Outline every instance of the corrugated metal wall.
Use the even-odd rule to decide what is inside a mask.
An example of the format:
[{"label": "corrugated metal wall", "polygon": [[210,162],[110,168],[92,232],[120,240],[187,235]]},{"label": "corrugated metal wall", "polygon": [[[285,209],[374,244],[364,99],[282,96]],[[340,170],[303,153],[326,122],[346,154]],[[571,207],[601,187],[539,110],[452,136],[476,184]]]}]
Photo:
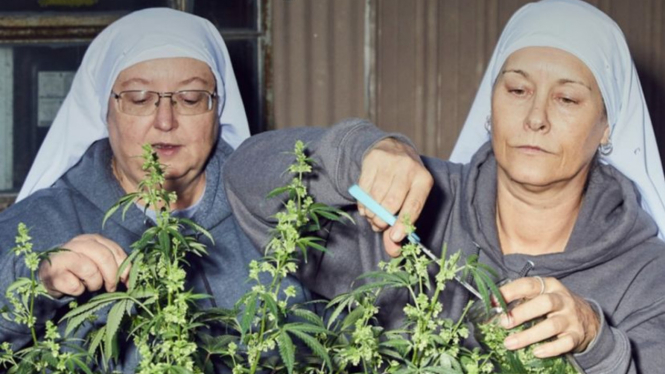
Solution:
[{"label": "corrugated metal wall", "polygon": [[328,125],[344,117],[355,116],[363,116],[365,111],[364,90],[364,29],[365,5],[363,1],[351,0],[328,0],[320,1],[298,0],[277,0],[272,5],[273,19],[272,41],[273,45],[273,74],[274,122],[277,128],[311,125]]},{"label": "corrugated metal wall", "polygon": [[[451,150],[468,111],[491,53],[503,27],[514,11],[529,1],[523,0],[364,0],[276,0],[273,4],[273,35],[275,128],[308,125],[326,125],[348,116],[368,116],[383,129],[408,134],[424,154],[446,158]],[[636,63],[662,149],[665,147],[665,81],[665,8],[663,0],[589,0],[617,21],[626,35]]]}]

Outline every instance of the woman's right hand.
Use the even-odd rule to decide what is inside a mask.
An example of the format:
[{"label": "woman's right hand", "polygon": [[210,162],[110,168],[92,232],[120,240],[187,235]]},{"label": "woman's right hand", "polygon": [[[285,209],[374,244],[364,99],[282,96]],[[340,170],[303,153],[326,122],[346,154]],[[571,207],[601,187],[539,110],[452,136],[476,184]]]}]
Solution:
[{"label": "woman's right hand", "polygon": [[425,168],[417,152],[411,146],[393,138],[386,138],[377,143],[372,149],[368,151],[362,163],[361,172],[358,185],[392,214],[400,213],[397,222],[390,230],[387,223],[359,203],[358,207],[359,213],[368,220],[376,232],[384,232],[383,240],[386,252],[394,258],[402,252],[400,244],[406,236],[406,229],[403,220],[407,215],[412,225],[416,222],[423,208],[425,202],[433,186],[433,178],[429,171]]},{"label": "woman's right hand", "polygon": [[[104,286],[107,292],[115,292],[117,285],[116,278],[117,272],[121,264],[127,256],[123,249],[115,242],[98,234],[83,234],[75,237],[60,247],[68,250],[55,253],[49,256],[49,260],[42,261],[39,268],[39,276],[48,293],[57,299],[65,295],[78,296],[87,291],[97,291]],[[120,278],[121,282],[126,283],[131,265],[126,267]]]}]

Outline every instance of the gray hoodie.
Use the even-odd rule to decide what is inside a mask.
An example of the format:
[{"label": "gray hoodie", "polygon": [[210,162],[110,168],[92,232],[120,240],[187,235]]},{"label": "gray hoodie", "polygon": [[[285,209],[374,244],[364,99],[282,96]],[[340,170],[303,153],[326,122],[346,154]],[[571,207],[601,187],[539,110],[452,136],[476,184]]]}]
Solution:
[{"label": "gray hoodie", "polygon": [[[18,223],[23,222],[29,227],[35,249],[39,251],[57,246],[80,234],[97,233],[117,242],[127,252],[131,251],[130,245],[141,237],[143,232],[153,225],[135,205],[129,209],[123,221],[120,212],[111,217],[102,229],[102,220],[107,209],[113,205],[124,193],[111,170],[112,152],[107,138],[93,144],[76,166],[69,170],[53,187],[39,191],[0,214],[0,289],[5,290],[12,281],[21,276],[30,276],[22,258],[19,262],[9,250],[13,247]],[[229,206],[222,183],[222,165],[233,149],[220,139],[206,166],[206,190],[192,219],[209,231],[216,242],[212,243],[202,235],[199,240],[207,246],[208,256],[187,258],[189,262],[187,290],[213,295],[212,299],[202,301],[203,306],[214,306],[231,309],[238,299],[254,285],[247,281],[249,273],[249,262],[261,258],[261,253],[254,248],[236,222]],[[8,341],[13,343],[15,351],[29,343],[31,339],[29,331],[0,317],[0,342]],[[65,297],[59,300],[39,299],[34,308],[40,324],[49,319],[58,320],[71,298]],[[131,341],[125,341],[119,363],[113,369],[127,373],[134,373],[139,358]],[[98,311],[98,319],[93,327],[88,324],[79,332],[79,336],[104,325],[109,308]],[[309,297],[303,291],[298,294],[296,302],[305,300]],[[0,306],[6,303],[3,292],[0,296]],[[298,289],[302,290],[294,279],[289,279]],[[84,301],[91,296],[86,293],[80,297]]]},{"label": "gray hoodie", "polygon": [[[490,144],[486,144],[476,154],[470,164],[462,165],[423,157],[423,161],[434,177],[435,184],[417,224],[417,232],[427,246],[439,252],[445,243],[450,254],[460,249],[465,257],[477,253],[481,262],[491,265],[506,279],[525,275],[557,278],[572,291],[587,299],[601,316],[601,331],[585,352],[575,355],[576,360],[587,373],[659,373],[665,370],[665,246],[657,237],[657,228],[650,216],[639,208],[639,198],[631,182],[613,167],[595,164],[590,173],[584,200],[565,252],[536,256],[520,254],[503,255],[500,249],[495,223],[496,164]],[[376,270],[379,261],[388,259],[383,250],[381,236],[371,231],[365,219],[357,214],[347,188],[357,181],[363,156],[372,145],[386,136],[400,136],[383,133],[365,120],[347,120],[328,130],[309,128],[277,131],[258,135],[246,141],[225,163],[225,182],[230,203],[241,226],[256,245],[266,245],[272,216],[280,207],[279,201],[263,199],[270,190],[285,183],[289,176],[283,172],[292,161],[288,154],[297,139],[304,141],[317,164],[316,177],[309,180],[310,193],[320,202],[349,209],[357,225],[330,224],[326,238],[329,254],[311,253],[307,264],[301,268],[301,279],[306,287],[328,298],[349,290],[355,278],[364,272]],[[399,325],[408,295],[400,291],[389,291],[380,302],[382,323],[390,327]],[[468,293],[461,287],[450,285],[442,296],[446,317],[457,318],[469,299]]]}]

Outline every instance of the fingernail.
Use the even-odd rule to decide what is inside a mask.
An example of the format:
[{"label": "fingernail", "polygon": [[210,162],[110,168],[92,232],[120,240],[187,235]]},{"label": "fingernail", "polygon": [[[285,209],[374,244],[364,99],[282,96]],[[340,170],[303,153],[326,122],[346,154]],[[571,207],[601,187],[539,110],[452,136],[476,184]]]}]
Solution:
[{"label": "fingernail", "polygon": [[393,227],[393,229],[391,231],[391,239],[395,242],[400,242],[403,238],[404,237],[403,230],[400,228],[402,227]]},{"label": "fingernail", "polygon": [[504,345],[507,349],[511,349],[511,350],[517,347],[518,342],[517,339],[516,339],[512,337],[509,337],[504,340]]},{"label": "fingernail", "polygon": [[501,326],[505,328],[510,328],[512,324],[512,319],[509,315],[503,314],[500,319]]}]

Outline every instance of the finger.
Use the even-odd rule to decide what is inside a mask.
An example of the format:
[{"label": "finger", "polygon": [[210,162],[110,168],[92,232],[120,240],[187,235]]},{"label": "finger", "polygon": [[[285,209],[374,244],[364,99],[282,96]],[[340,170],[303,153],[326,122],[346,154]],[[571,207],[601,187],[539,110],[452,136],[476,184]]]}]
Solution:
[{"label": "finger", "polygon": [[[500,290],[506,302],[509,302],[520,299],[532,299],[540,295],[543,290],[542,283],[535,277],[523,277],[525,278],[520,278],[508,283],[500,288]],[[544,291],[551,291],[554,289],[550,285],[550,278],[542,278],[545,285]]]},{"label": "finger", "polygon": [[563,300],[561,299],[561,295],[552,293],[541,295],[531,300],[527,300],[514,307],[508,314],[503,314],[501,318],[501,323],[504,328],[512,328],[540,317],[545,317],[556,311],[560,310],[563,304]]},{"label": "finger", "polygon": [[541,358],[545,358],[558,356],[572,351],[576,345],[577,345],[573,336],[568,334],[564,334],[557,339],[542,344],[534,348],[533,352],[536,357]]},{"label": "finger", "polygon": [[404,224],[406,217],[409,217],[410,224],[414,225],[421,213],[425,202],[432,188],[433,184],[431,176],[428,178],[423,178],[423,180],[412,184],[405,198],[401,207],[399,217],[396,225],[391,230],[391,237],[393,241],[398,242],[402,241],[406,235],[406,228]]},{"label": "finger", "polygon": [[[68,252],[59,257],[55,260],[63,264],[56,278],[59,279],[63,278],[67,280],[65,283],[65,287],[73,287],[74,282],[69,280],[68,274],[74,275],[89,291],[93,292],[101,289],[104,284],[104,280],[98,268],[97,264],[85,255],[74,252]],[[72,294],[61,288],[57,289],[66,294]]]},{"label": "finger", "polygon": [[384,249],[388,255],[394,258],[399,256],[401,253],[401,246],[397,243],[393,242],[390,237],[388,231],[384,231],[383,236]]},{"label": "finger", "polygon": [[512,350],[523,348],[532,344],[547,340],[560,334],[565,330],[568,325],[568,323],[566,319],[562,317],[554,317],[545,319],[527,329],[515,333],[508,336],[504,342],[505,347]]},{"label": "finger", "polygon": [[[118,270],[118,266],[112,249],[106,246],[105,241],[101,240],[99,236],[90,236],[68,248],[73,252],[81,254],[93,262],[104,280],[105,288],[108,292],[114,292],[116,288],[116,275]],[[72,268],[72,272],[76,273]]]},{"label": "finger", "polygon": [[[376,176],[377,170],[371,163],[367,163],[363,162],[363,165],[359,179],[358,184],[362,190],[368,192],[373,184]],[[364,217],[367,217],[368,212],[367,208],[363,205],[359,203],[358,208],[360,215]],[[370,154],[368,158],[372,155]]]},{"label": "finger", "polygon": [[75,275],[67,271],[68,272],[63,272],[56,277],[52,278],[50,283],[52,288],[61,296],[64,295],[79,296],[85,292],[86,288],[82,281]]},{"label": "finger", "polygon": [[[370,189],[369,193],[372,198],[382,206],[391,214],[395,214],[395,210],[388,209],[385,205],[385,198],[393,182],[392,175],[389,180],[384,175],[382,180],[376,179]],[[376,226],[383,230],[389,227],[388,223],[384,221],[372,212],[367,210],[366,214],[371,223]]]},{"label": "finger", "polygon": [[[110,249],[114,257],[116,263],[119,268],[122,263],[128,258],[127,254],[116,242],[102,236],[96,236],[96,239]],[[131,269],[131,264],[128,264],[123,271],[123,273],[119,276],[122,281],[126,283],[128,277]]]}]

